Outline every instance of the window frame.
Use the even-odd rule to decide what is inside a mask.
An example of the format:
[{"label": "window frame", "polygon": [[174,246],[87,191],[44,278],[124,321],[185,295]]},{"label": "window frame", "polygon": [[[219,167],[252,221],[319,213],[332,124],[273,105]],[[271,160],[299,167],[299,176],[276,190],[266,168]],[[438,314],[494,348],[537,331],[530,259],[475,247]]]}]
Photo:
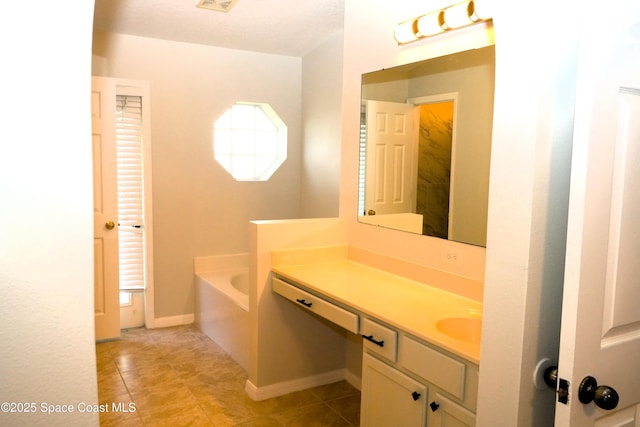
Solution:
[{"label": "window frame", "polygon": [[[213,149],[214,159],[237,181],[267,181],[284,162],[287,157],[287,143],[288,127],[268,103],[238,101],[233,104],[214,122],[213,137]],[[246,107],[252,107],[251,112]]]}]

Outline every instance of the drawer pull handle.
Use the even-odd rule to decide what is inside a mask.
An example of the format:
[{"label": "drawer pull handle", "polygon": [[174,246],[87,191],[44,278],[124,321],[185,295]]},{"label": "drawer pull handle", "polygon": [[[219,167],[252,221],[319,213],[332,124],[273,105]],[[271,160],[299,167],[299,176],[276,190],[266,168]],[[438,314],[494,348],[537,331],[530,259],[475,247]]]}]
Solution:
[{"label": "drawer pull handle", "polygon": [[306,302],[305,299],[296,299],[297,302],[309,308],[313,305],[312,304],[311,302]]},{"label": "drawer pull handle", "polygon": [[412,392],[412,397],[414,401],[416,401],[420,398],[421,394],[416,391]]},{"label": "drawer pull handle", "polygon": [[378,341],[373,338],[373,335],[368,335],[370,336],[365,335],[362,335],[364,339],[365,339],[381,347],[384,347],[384,340],[382,340]]},{"label": "drawer pull handle", "polygon": [[434,401],[432,402],[431,402],[429,406],[430,406],[431,410],[434,412],[441,406]]}]

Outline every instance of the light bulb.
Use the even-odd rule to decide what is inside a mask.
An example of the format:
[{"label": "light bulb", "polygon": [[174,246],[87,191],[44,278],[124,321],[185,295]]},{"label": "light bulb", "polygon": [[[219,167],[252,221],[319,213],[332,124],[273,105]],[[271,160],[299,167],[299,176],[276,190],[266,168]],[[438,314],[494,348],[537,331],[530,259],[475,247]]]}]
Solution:
[{"label": "light bulb", "polygon": [[479,21],[488,20],[492,18],[491,5],[491,0],[472,0],[472,10],[471,19],[475,22]]},{"label": "light bulb", "polygon": [[398,44],[403,44],[411,42],[416,40],[419,38],[416,34],[416,23],[415,19],[410,21],[407,21],[398,25],[394,32],[394,37]]},{"label": "light bulb", "polygon": [[470,16],[473,12],[473,1],[466,1],[444,9],[444,20],[446,29],[452,29],[462,27],[474,23]]},{"label": "light bulb", "polygon": [[444,23],[443,18],[443,11],[431,13],[418,18],[417,24],[418,36],[422,37],[426,37],[434,35],[440,33],[444,31],[442,24]]}]

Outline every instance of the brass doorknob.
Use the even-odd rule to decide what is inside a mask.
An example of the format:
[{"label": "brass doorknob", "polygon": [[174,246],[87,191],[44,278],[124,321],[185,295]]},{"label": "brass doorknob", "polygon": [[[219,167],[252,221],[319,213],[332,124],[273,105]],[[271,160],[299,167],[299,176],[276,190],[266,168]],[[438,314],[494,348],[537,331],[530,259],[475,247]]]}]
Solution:
[{"label": "brass doorknob", "polygon": [[105,228],[109,230],[111,230],[115,227],[115,223],[112,221],[107,221],[105,224]]}]

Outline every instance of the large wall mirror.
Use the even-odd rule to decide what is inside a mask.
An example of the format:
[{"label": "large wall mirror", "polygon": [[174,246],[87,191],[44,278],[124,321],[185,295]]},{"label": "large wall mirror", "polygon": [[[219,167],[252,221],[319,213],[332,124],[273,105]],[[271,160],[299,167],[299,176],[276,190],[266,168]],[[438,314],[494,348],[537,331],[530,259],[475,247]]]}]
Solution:
[{"label": "large wall mirror", "polygon": [[419,62],[364,74],[362,78],[362,100],[360,149],[359,222],[437,237],[480,246],[486,246],[486,233],[495,72],[495,46],[488,46]]}]

